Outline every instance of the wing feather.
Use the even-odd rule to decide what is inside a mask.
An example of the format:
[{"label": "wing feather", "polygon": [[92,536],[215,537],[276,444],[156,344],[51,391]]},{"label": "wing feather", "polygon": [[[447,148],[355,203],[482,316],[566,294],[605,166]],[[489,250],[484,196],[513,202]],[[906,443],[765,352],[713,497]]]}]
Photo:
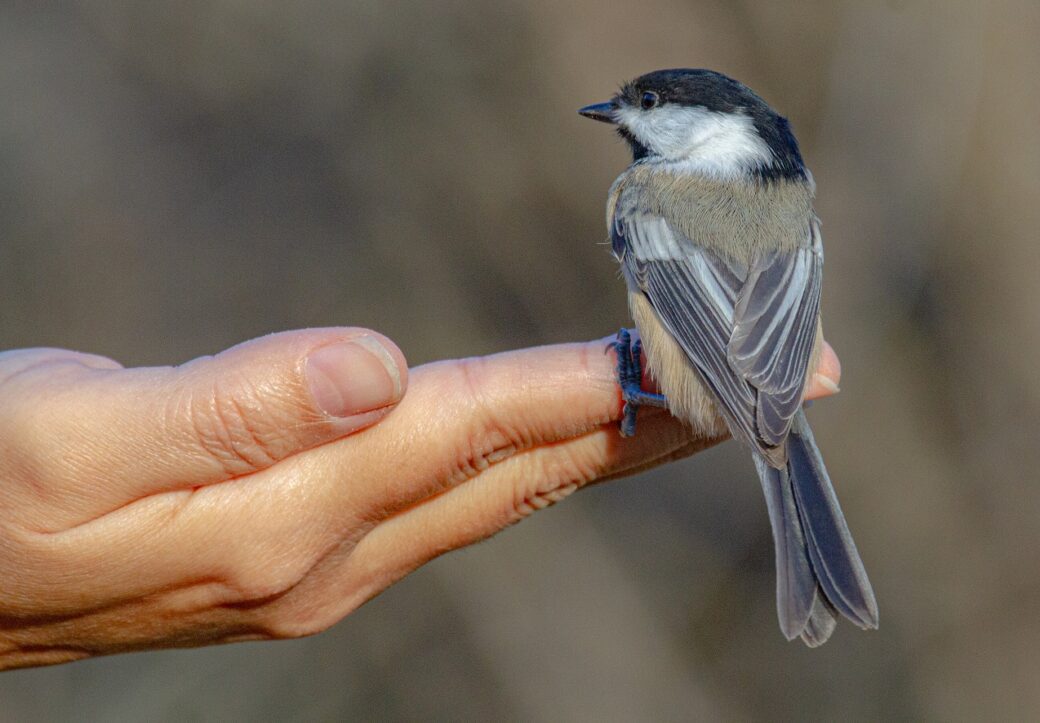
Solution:
[{"label": "wing feather", "polygon": [[776,450],[787,437],[793,416],[801,406],[807,368],[815,341],[822,271],[822,247],[815,219],[806,230],[806,245],[789,251],[774,251],[758,255],[750,265],[739,263],[690,240],[663,217],[634,208],[615,208],[611,242],[628,278],[648,299],[714,396],[734,435],[740,437],[774,463]]}]

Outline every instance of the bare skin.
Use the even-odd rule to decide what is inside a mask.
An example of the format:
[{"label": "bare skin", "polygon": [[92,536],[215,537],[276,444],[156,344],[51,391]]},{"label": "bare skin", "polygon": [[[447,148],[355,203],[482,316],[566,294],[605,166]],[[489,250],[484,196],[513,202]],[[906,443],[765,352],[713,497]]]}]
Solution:
[{"label": "bare skin", "polygon": [[[43,665],[126,651],[305,636],[324,630],[416,568],[440,554],[479,541],[591,483],[622,476],[695,453],[721,440],[697,438],[662,410],[641,410],[637,436],[623,440],[616,431],[622,408],[608,339],[427,364],[408,372],[403,355],[388,339],[362,328],[300,330],[264,337],[177,367],[125,369],[110,359],[58,349],[28,349],[0,353],[0,669]],[[809,399],[834,394],[841,371],[836,355],[826,345]]]}]

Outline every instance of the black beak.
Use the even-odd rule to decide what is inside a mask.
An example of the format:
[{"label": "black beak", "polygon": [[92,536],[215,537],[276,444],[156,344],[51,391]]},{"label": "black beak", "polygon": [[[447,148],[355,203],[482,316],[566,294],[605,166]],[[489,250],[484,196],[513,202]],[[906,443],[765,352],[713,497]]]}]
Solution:
[{"label": "black beak", "polygon": [[617,104],[613,101],[590,105],[584,107],[578,110],[579,114],[587,118],[612,124],[617,124],[613,114],[618,108]]}]

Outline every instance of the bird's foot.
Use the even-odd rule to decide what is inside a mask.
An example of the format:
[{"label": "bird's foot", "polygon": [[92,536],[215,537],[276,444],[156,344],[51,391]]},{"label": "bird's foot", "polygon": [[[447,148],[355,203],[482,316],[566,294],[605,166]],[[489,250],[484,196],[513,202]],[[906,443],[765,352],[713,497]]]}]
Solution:
[{"label": "bird's foot", "polygon": [[617,338],[613,345],[617,355],[617,376],[624,403],[623,418],[620,424],[620,432],[622,436],[634,436],[636,428],[636,415],[639,406],[644,405],[667,408],[667,401],[664,395],[644,391],[641,387],[642,377],[641,340],[632,341],[630,332],[623,327],[618,333]]}]

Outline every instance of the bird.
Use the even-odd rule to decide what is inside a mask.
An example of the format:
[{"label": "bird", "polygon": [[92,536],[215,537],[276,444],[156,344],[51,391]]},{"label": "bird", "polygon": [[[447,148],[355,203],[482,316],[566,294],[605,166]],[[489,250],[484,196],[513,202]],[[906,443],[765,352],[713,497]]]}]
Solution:
[{"label": "bird", "polygon": [[[813,208],[816,186],[788,121],[743,83],[714,70],[681,68],[653,71],[624,84],[611,100],[580,108],[581,116],[613,125],[632,151],[632,162],[617,178],[608,193],[607,222],[611,250],[620,265],[638,338],[623,328],[617,336],[618,377],[624,404],[621,435],[634,435],[639,405],[664,407],[702,436],[715,437],[728,433],[750,450],[766,499],[775,547],[778,619],[784,637],[815,647],[825,643],[842,617],[863,629],[877,629],[878,611],[874,593],[803,410],[805,390],[819,361],[823,336],[819,313],[824,254],[819,220]],[[641,389],[643,355],[660,393]]]}]

